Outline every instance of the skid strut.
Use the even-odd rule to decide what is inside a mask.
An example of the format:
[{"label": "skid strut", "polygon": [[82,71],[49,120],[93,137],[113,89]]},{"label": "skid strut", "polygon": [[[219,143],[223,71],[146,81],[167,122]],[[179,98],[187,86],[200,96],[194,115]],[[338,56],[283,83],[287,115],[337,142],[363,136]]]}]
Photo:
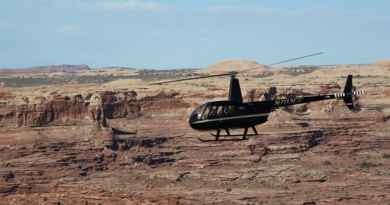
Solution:
[{"label": "skid strut", "polygon": [[217,133],[215,136],[215,140],[218,141],[219,139],[220,134],[221,130],[219,129],[218,128]]},{"label": "skid strut", "polygon": [[252,126],[253,132],[254,130],[255,135],[258,135],[258,133],[255,127],[256,126]]},{"label": "skid strut", "polygon": [[245,128],[243,136],[243,138],[241,139],[246,140],[247,138],[247,136],[248,128]]}]

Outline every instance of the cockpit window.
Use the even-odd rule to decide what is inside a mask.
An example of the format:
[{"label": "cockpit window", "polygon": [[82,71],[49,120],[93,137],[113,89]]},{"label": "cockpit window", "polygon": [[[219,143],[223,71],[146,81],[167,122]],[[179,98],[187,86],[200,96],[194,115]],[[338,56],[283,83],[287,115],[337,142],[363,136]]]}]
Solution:
[{"label": "cockpit window", "polygon": [[229,112],[229,106],[227,105],[225,106],[223,106],[223,116],[228,116]]},{"label": "cockpit window", "polygon": [[200,107],[193,113],[196,113],[196,119],[202,120],[213,119],[235,115],[238,111],[242,111],[246,108],[242,106],[238,107],[235,105],[223,104],[225,105],[219,105],[207,104],[205,105]]},{"label": "cockpit window", "polygon": [[234,105],[229,105],[225,107],[227,108],[226,109],[227,115],[233,115],[235,113],[235,109],[236,110]]},{"label": "cockpit window", "polygon": [[201,119],[202,115],[202,114],[204,111],[206,107],[207,106],[203,105],[199,107],[194,110],[191,116],[192,121],[193,120],[197,120]]},{"label": "cockpit window", "polygon": [[217,110],[217,117],[222,117],[223,115],[223,110],[224,106],[219,106]]},{"label": "cockpit window", "polygon": [[244,111],[245,109],[245,107],[243,106],[239,106],[238,109],[240,111]]},{"label": "cockpit window", "polygon": [[203,120],[207,119],[208,116],[210,111],[210,106],[205,106],[205,108],[201,116],[202,121]]},{"label": "cockpit window", "polygon": [[211,106],[210,111],[208,117],[210,119],[212,119],[216,117],[217,113],[217,108],[219,107],[215,106]]},{"label": "cockpit window", "polygon": [[196,112],[197,118],[197,119],[201,119],[202,114],[204,111],[206,106],[202,105],[204,106],[201,106],[198,108],[197,109],[195,112]]}]

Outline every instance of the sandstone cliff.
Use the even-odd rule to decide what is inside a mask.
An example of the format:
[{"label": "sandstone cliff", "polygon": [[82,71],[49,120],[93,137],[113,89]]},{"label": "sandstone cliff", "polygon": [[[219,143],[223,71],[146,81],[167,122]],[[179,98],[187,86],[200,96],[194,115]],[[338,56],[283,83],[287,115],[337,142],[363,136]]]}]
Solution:
[{"label": "sandstone cliff", "polygon": [[134,118],[142,116],[141,107],[146,111],[150,111],[162,109],[171,109],[177,107],[187,107],[188,105],[181,99],[176,99],[177,93],[167,93],[161,92],[154,96],[148,96],[137,100],[137,93],[133,91],[125,92],[115,92],[107,91],[98,93],[88,94],[86,96],[78,95],[71,96],[51,95],[47,97],[39,96],[30,99],[23,97],[16,103],[3,104],[0,108],[0,125],[5,126],[9,125],[19,127],[37,127],[55,125],[72,125],[81,123],[88,124],[94,122],[99,126],[107,126],[107,119],[128,118]]}]

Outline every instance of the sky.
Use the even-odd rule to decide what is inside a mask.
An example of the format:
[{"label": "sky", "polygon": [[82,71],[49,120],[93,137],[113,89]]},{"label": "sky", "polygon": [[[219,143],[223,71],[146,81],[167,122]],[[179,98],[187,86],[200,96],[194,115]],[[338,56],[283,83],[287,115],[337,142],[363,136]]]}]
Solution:
[{"label": "sky", "polygon": [[0,3],[0,68],[15,68],[56,64],[87,64],[92,67],[119,66],[162,69],[177,68],[195,68],[204,67],[222,60],[231,59],[248,59],[265,64],[322,51],[324,55],[298,61],[299,64],[357,64],[371,63],[381,59],[390,58],[390,0],[296,0],[292,1],[272,0],[155,0],[5,0]]}]

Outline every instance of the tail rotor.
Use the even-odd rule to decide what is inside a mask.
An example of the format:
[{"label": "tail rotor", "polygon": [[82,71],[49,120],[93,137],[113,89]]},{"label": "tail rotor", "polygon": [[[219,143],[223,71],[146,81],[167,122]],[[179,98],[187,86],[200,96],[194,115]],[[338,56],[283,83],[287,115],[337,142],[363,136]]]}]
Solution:
[{"label": "tail rotor", "polygon": [[360,106],[358,105],[357,100],[358,96],[365,94],[363,90],[356,90],[352,82],[353,77],[352,75],[348,75],[344,89],[343,93],[337,93],[334,95],[336,99],[343,99],[346,105],[349,109],[350,110],[355,112],[360,110]]}]

